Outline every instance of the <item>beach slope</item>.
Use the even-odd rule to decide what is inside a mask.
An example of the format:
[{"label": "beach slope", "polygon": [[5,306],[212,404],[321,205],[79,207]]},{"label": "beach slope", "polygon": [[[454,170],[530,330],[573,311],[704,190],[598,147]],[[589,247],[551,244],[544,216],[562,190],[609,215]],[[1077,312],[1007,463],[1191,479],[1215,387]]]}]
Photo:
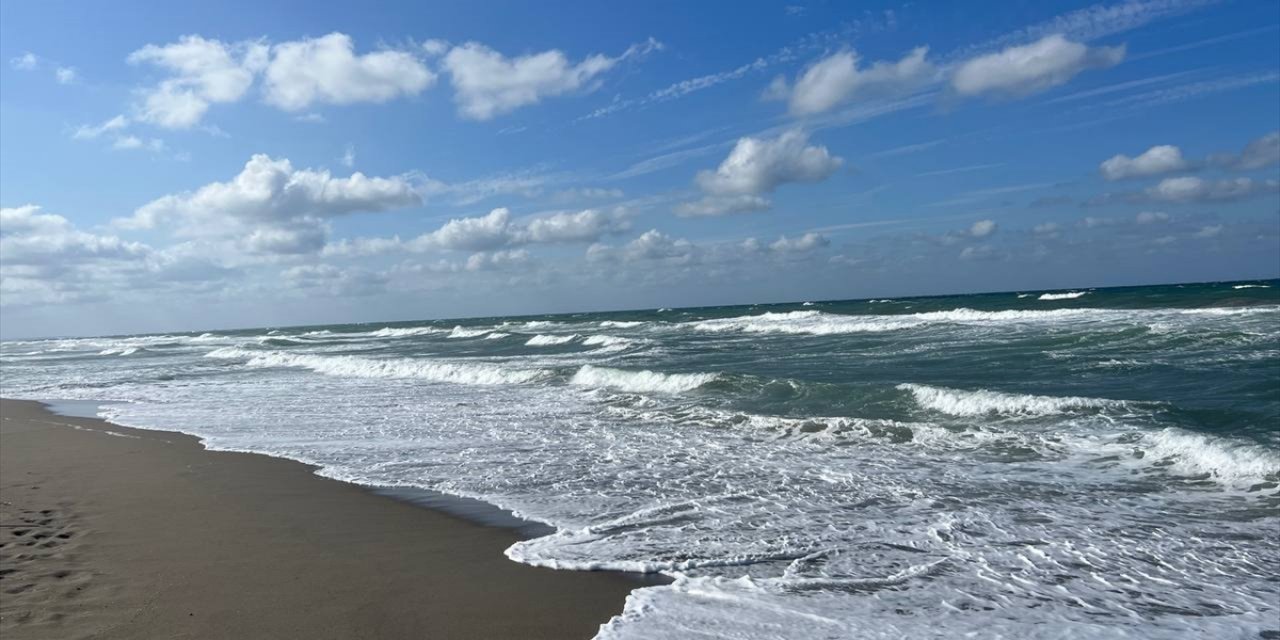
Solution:
[{"label": "beach slope", "polygon": [[372,493],[357,486],[316,476],[310,465],[253,454],[206,451],[196,438],[178,433],[127,429],[100,420],[59,416],[32,402],[1,400],[0,413],[0,636],[7,638],[588,638],[624,605],[625,596],[639,584],[618,574],[553,571],[520,565],[505,558],[502,550],[518,540],[515,531],[483,526]]}]

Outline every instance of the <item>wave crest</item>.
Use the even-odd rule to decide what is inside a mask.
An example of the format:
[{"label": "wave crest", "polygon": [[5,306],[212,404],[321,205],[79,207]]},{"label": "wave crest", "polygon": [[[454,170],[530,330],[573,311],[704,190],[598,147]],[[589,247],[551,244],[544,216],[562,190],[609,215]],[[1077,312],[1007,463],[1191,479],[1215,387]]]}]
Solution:
[{"label": "wave crest", "polygon": [[898,384],[897,389],[910,392],[918,405],[923,408],[955,416],[976,416],[994,414],[1034,416],[1053,415],[1082,410],[1096,410],[1125,407],[1127,403],[1123,401],[1083,397],[1059,396],[1041,396],[1026,394],[1014,394],[985,390],[970,391],[910,383]]},{"label": "wave crest", "polygon": [[406,358],[390,359],[376,359],[347,355],[331,355],[293,354],[275,351],[257,352],[230,347],[209,352],[205,357],[230,359],[247,358],[246,367],[279,367],[302,368],[326,375],[341,377],[376,378],[411,378],[459,384],[482,385],[522,384],[550,378],[554,373],[544,369],[513,369],[491,364],[446,362]]},{"label": "wave crest", "polygon": [[668,374],[646,370],[634,371],[587,365],[582,365],[570,380],[570,384],[581,386],[600,387],[638,393],[652,392],[665,393],[679,393],[692,390],[717,379],[719,374],[701,373],[677,374]]}]

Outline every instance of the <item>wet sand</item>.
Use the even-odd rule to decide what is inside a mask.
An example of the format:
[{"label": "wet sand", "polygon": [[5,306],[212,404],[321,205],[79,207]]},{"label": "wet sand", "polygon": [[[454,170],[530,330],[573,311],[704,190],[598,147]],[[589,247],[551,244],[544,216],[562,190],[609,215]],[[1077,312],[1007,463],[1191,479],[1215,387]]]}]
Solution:
[{"label": "wet sand", "polygon": [[127,429],[95,419],[58,416],[34,402],[0,400],[0,625],[0,636],[8,640],[31,638],[590,638],[609,617],[621,612],[626,595],[640,584],[620,573],[555,571],[519,565],[505,558],[502,551],[520,538],[514,529],[484,526],[314,474],[310,465],[253,454],[206,451],[194,437],[172,432]]}]

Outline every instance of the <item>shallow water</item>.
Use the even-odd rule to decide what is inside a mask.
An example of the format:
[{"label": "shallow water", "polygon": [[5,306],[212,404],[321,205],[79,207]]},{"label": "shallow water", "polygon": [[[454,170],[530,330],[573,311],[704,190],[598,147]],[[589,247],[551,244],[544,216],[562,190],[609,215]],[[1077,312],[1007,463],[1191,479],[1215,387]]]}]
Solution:
[{"label": "shallow water", "polygon": [[484,500],[556,529],[508,549],[511,559],[541,566],[662,572],[676,581],[639,590],[600,637],[874,638],[919,637],[1251,637],[1280,629],[1280,537],[1280,283],[1273,281],[404,323],[343,325],[2,343],[4,396],[121,402],[102,409],[119,424],[191,431],[215,448],[262,452],[318,464],[324,474],[370,485],[413,487]]}]

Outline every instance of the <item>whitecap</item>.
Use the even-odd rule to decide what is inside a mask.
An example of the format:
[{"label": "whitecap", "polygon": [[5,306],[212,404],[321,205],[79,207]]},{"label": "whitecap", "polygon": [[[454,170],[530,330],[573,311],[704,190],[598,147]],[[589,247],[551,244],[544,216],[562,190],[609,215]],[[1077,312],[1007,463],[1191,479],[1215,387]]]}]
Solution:
[{"label": "whitecap", "polygon": [[588,365],[584,365],[571,377],[570,384],[574,385],[616,389],[639,393],[649,392],[670,393],[678,393],[693,390],[716,379],[718,374],[704,373],[670,374],[646,370],[634,371]]},{"label": "whitecap", "polygon": [[1088,294],[1090,292],[1084,291],[1070,291],[1072,292],[1052,293],[1045,293],[1039,296],[1037,300],[1047,301],[1076,299]]},{"label": "whitecap", "polygon": [[552,346],[566,344],[579,337],[577,334],[563,335],[552,335],[540,334],[532,337],[525,344],[528,346]]},{"label": "whitecap", "polygon": [[516,369],[485,363],[450,362],[407,358],[389,359],[376,359],[346,355],[331,355],[293,354],[276,351],[268,352],[255,352],[229,347],[209,352],[205,357],[218,358],[247,358],[246,366],[261,368],[279,367],[304,368],[326,375],[341,377],[372,378],[413,378],[439,382],[474,385],[492,385],[528,383],[549,378],[554,372],[542,369]]},{"label": "whitecap", "polygon": [[956,416],[975,416],[993,414],[1041,416],[1059,414],[1082,410],[1094,410],[1125,407],[1127,403],[1123,401],[1097,398],[1062,396],[1042,396],[1026,394],[1014,394],[985,390],[967,391],[919,384],[905,383],[897,385],[897,389],[910,392],[919,406],[926,409]]},{"label": "whitecap", "polygon": [[459,325],[453,328],[447,337],[452,339],[480,337],[491,332],[491,329],[483,328],[476,329],[463,327]]}]

